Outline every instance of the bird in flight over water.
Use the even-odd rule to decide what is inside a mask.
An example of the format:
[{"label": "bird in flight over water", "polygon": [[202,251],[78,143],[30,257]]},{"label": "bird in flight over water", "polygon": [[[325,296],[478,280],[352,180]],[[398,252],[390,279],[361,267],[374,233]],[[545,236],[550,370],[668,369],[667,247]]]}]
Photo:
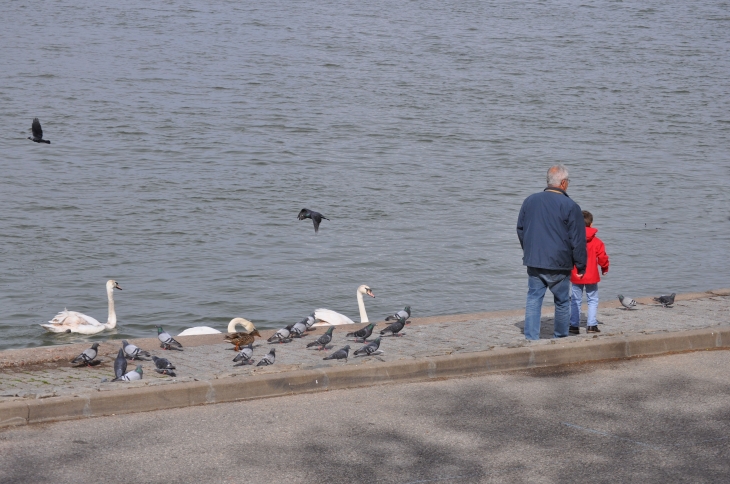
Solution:
[{"label": "bird in flight over water", "polygon": [[41,125],[38,118],[34,118],[32,125],[32,137],[26,138],[38,143],[44,143],[49,144],[52,142],[43,139],[43,133]]},{"label": "bird in flight over water", "polygon": [[320,213],[306,208],[303,208],[298,215],[298,219],[301,220],[307,219],[311,219],[313,222],[315,233],[317,233],[322,219],[331,220],[324,216]]}]

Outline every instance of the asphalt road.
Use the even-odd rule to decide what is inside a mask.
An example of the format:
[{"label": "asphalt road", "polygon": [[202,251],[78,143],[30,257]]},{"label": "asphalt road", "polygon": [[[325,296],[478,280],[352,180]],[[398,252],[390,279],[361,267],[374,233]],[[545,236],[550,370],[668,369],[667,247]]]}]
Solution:
[{"label": "asphalt road", "polygon": [[555,370],[535,370],[434,382],[390,385],[270,399],[31,426],[0,430],[0,483],[158,482],[327,483],[351,482],[378,483],[587,482],[728,482],[730,476],[730,351],[707,351],[694,353],[590,365],[576,365]]}]

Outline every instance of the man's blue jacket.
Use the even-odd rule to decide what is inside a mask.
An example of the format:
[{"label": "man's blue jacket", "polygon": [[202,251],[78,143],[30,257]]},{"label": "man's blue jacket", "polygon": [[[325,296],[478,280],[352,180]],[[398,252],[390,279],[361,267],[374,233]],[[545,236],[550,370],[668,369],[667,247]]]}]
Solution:
[{"label": "man's blue jacket", "polygon": [[585,273],[587,255],[586,246],[585,224],[581,209],[564,191],[556,187],[548,187],[545,191],[533,194],[525,199],[520,210],[517,225],[517,234],[523,250],[523,262],[525,266],[544,269],[571,271],[575,264],[578,273]]}]

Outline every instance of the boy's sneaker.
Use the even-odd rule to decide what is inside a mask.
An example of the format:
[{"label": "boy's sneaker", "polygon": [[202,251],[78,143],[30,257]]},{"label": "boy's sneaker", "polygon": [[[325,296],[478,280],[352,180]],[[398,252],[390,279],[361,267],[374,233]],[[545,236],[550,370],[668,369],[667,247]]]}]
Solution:
[{"label": "boy's sneaker", "polygon": [[569,334],[580,334],[580,330],[578,326],[572,326],[572,324],[569,328]]},{"label": "boy's sneaker", "polygon": [[593,325],[595,326],[588,326],[586,330],[587,333],[599,333],[601,332],[597,325]]}]

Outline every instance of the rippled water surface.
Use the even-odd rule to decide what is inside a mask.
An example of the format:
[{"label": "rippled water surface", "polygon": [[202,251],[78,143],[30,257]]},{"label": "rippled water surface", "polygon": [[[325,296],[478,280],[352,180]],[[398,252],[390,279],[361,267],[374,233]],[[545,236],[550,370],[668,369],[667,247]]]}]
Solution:
[{"label": "rippled water surface", "polygon": [[[124,290],[115,294],[119,328],[91,339],[152,336],[157,323],[174,333],[201,323],[223,329],[232,317],[246,317],[264,329],[294,322],[320,306],[357,318],[356,286],[369,283],[378,298],[365,301],[372,320],[410,304],[418,316],[523,307],[527,280],[514,227],[522,199],[543,187],[546,167],[562,161],[571,169],[570,195],[593,216],[611,259],[611,271],[599,287],[603,299],[730,286],[730,3],[711,1],[491,2],[487,1],[99,2],[5,2],[0,20],[0,204],[0,348],[66,343],[85,337],[45,334],[40,325],[66,306],[106,321],[105,280],[115,278]],[[310,222],[295,219],[302,206],[328,215],[316,237]],[[31,119],[39,116],[50,145],[28,142]]]}]

